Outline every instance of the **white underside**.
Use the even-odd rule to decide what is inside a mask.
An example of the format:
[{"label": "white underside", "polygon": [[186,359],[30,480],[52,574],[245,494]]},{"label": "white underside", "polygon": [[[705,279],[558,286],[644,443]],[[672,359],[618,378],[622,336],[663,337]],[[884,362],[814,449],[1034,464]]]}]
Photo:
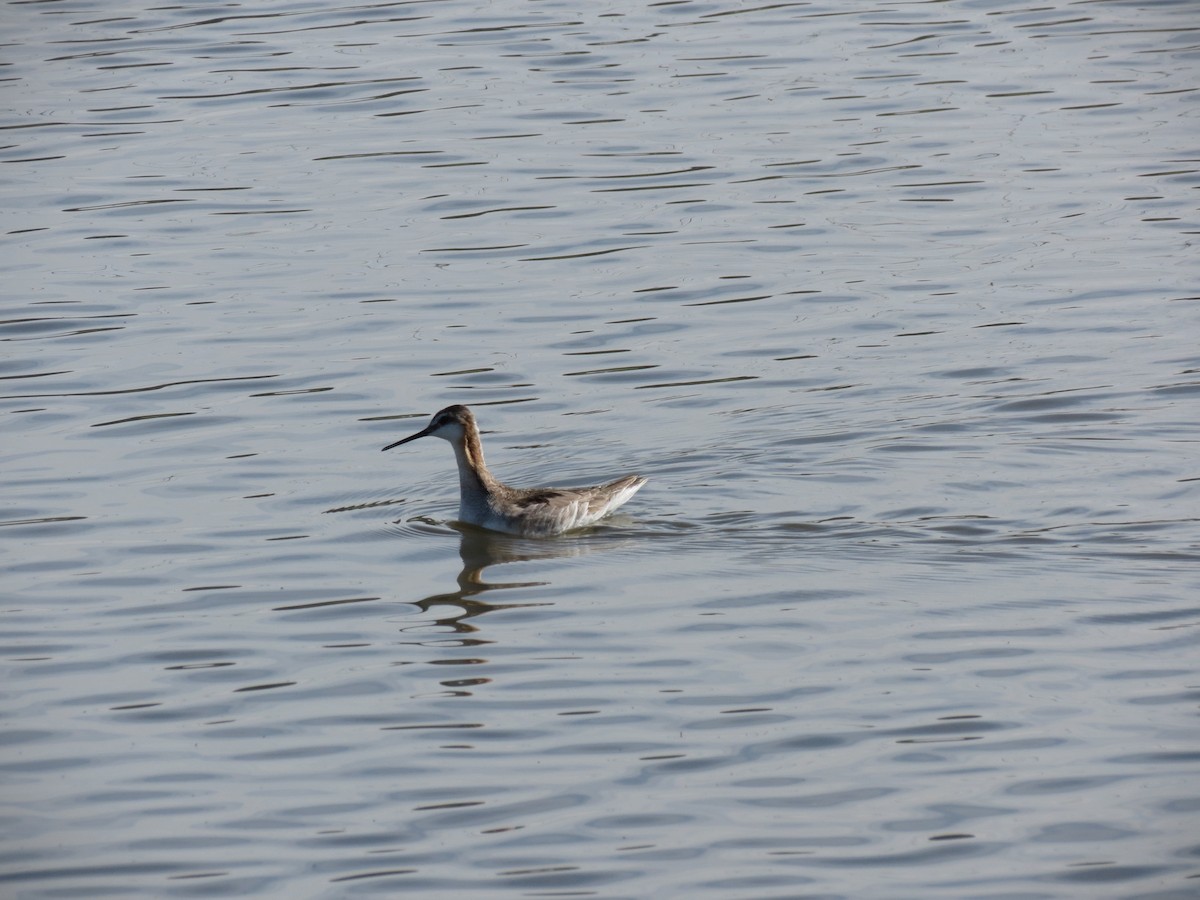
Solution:
[{"label": "white underside", "polygon": [[603,506],[598,507],[586,498],[566,502],[550,507],[536,507],[519,510],[509,514],[495,508],[483,497],[471,498],[463,497],[460,504],[459,517],[460,521],[491,530],[512,534],[538,536],[554,535],[593,524],[623,505],[638,491],[644,482],[635,482],[611,495]]}]

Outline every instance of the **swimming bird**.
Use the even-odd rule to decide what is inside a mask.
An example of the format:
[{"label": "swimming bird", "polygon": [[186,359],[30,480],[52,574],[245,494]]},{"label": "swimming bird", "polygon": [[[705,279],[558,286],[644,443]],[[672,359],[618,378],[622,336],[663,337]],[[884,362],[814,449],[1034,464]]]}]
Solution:
[{"label": "swimming bird", "polygon": [[472,412],[464,405],[452,405],[436,413],[427,428],[382,448],[386,451],[425,436],[435,436],[448,441],[454,449],[458,467],[460,486],[459,518],[462,522],[505,533],[533,536],[550,536],[592,524],[627,502],[645,484],[646,479],[638,475],[629,475],[601,485],[575,488],[516,488],[504,484],[494,477],[485,465],[479,432]]}]

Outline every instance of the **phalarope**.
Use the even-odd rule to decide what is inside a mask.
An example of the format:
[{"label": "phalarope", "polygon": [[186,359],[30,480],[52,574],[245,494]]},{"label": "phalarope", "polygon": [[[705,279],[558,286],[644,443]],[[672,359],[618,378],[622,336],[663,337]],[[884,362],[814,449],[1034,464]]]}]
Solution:
[{"label": "phalarope", "polygon": [[479,433],[473,414],[465,405],[452,405],[436,413],[427,427],[381,449],[385,451],[425,436],[435,436],[450,442],[454,450],[459,472],[460,490],[459,520],[491,530],[520,535],[547,536],[590,525],[624,504],[644,485],[646,479],[637,475],[629,475],[601,485],[575,488],[516,488],[503,484],[490,473],[485,464]]}]

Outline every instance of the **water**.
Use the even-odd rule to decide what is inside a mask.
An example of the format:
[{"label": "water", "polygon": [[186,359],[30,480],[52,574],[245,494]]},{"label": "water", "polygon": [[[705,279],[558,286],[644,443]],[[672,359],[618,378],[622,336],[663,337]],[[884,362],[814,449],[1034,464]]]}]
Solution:
[{"label": "water", "polygon": [[[5,897],[802,897],[1195,897],[1199,881],[1196,699],[1200,524],[1197,401],[1197,29],[1191,3],[582,4],[432,2],[155,7],[70,1],[5,4],[3,410],[4,810],[0,873]],[[378,452],[452,401],[475,407],[493,469],[516,484],[586,483],[637,470],[651,482],[608,526],[539,542],[456,531],[452,457],[439,441]]]}]

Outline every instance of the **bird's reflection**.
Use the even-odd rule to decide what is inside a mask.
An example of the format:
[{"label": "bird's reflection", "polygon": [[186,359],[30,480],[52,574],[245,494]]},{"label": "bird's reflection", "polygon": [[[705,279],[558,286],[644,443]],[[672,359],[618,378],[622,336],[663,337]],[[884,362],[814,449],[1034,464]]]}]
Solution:
[{"label": "bird's reflection", "polygon": [[459,553],[464,566],[457,577],[458,590],[451,592],[435,594],[414,602],[423,612],[454,610],[454,614],[435,620],[435,624],[464,635],[479,630],[468,620],[495,610],[548,606],[553,604],[532,602],[507,604],[487,602],[476,597],[487,592],[521,588],[543,587],[551,582],[543,581],[505,582],[486,582],[483,577],[484,570],[492,565],[533,560],[578,556],[597,551],[610,542],[584,538],[549,540],[522,537],[494,532],[463,524],[453,524],[460,535]]}]

